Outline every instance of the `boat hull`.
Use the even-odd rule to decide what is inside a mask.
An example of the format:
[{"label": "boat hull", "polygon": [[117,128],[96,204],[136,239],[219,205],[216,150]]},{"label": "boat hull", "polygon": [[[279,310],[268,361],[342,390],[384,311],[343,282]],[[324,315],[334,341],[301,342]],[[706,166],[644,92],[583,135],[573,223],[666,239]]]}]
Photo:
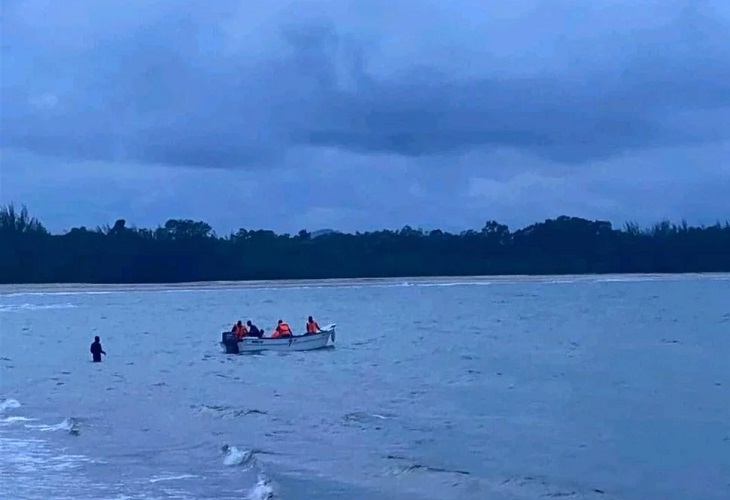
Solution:
[{"label": "boat hull", "polygon": [[221,345],[225,353],[246,353],[266,351],[303,351],[320,349],[326,347],[330,342],[334,343],[335,337],[335,325],[329,325],[316,334],[298,335],[293,337],[272,339],[273,338],[265,338],[245,337],[241,340],[237,340],[228,332],[224,332]]}]

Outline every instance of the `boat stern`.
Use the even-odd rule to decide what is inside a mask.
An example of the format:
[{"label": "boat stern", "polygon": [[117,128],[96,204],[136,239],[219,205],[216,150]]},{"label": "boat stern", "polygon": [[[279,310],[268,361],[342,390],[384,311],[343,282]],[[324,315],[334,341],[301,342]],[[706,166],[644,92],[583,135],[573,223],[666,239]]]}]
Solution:
[{"label": "boat stern", "polygon": [[335,339],[336,333],[335,334],[336,324],[328,324],[330,325],[326,325],[324,328],[320,328],[323,333],[329,333],[329,339],[332,343],[333,344],[335,343]]},{"label": "boat stern", "polygon": [[222,332],[221,337],[221,345],[226,354],[237,354],[240,352],[237,338],[234,332]]}]

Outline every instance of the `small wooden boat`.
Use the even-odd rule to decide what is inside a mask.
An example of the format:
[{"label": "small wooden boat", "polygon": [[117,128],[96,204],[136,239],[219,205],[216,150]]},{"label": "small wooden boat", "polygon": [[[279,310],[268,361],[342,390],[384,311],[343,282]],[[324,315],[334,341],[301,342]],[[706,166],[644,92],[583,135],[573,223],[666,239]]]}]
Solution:
[{"label": "small wooden boat", "polygon": [[319,332],[313,334],[297,335],[291,337],[281,338],[269,338],[245,337],[239,340],[233,332],[222,332],[222,339],[220,343],[224,351],[229,354],[257,352],[268,350],[275,351],[302,351],[320,349],[326,347],[330,339],[333,344],[335,340],[335,324],[330,324],[321,328]]}]

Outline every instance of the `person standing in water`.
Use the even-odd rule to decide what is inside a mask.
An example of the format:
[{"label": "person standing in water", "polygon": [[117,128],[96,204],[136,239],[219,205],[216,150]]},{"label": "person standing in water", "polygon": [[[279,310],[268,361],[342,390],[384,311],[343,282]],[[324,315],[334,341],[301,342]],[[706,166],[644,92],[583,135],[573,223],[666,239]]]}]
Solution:
[{"label": "person standing in water", "polygon": [[93,357],[93,362],[101,362],[101,356],[103,353],[106,357],[106,352],[104,351],[100,342],[99,336],[95,336],[94,341],[90,347],[90,351]]}]

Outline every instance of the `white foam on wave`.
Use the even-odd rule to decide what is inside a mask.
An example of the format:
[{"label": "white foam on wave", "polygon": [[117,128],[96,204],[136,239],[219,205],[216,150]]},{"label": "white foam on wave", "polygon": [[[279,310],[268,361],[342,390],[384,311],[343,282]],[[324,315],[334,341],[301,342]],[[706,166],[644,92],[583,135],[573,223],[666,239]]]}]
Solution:
[{"label": "white foam on wave", "polygon": [[177,480],[190,479],[199,478],[200,476],[189,474],[182,474],[180,475],[166,476],[154,477],[149,480],[150,483],[155,483],[167,481],[173,481]]},{"label": "white foam on wave", "polygon": [[253,459],[253,451],[247,450],[241,450],[234,446],[229,446],[227,445],[223,447],[224,454],[225,452],[223,463],[227,466],[236,466],[249,464]]},{"label": "white foam on wave", "polygon": [[26,303],[22,304],[0,304],[0,312],[9,312],[28,311],[45,310],[64,309],[77,308],[78,306],[70,303],[54,304],[37,304]]},{"label": "white foam on wave", "polygon": [[57,296],[67,296],[90,295],[101,295],[125,293],[132,290],[115,290],[113,291],[47,291],[25,292],[15,292],[4,294],[0,293],[0,296],[11,297],[34,297]]},{"label": "white foam on wave", "polygon": [[[121,486],[116,484],[102,484],[91,482],[85,471],[89,465],[105,463],[81,454],[71,453],[53,444],[47,433],[57,431],[65,431],[73,434],[77,429],[78,421],[74,418],[68,418],[57,424],[49,425],[34,424],[12,425],[16,422],[25,422],[38,419],[12,415],[0,420],[4,425],[0,425],[0,489],[3,493],[2,498],[22,498],[30,500],[45,500],[49,498],[60,500],[73,500],[77,498],[126,498],[138,500],[160,497],[147,491],[150,486],[131,496],[127,496],[118,491]],[[0,408],[2,412],[22,406],[16,399],[0,399]],[[194,498],[182,492],[173,491],[163,487],[165,498],[176,498],[185,499]],[[158,479],[172,480],[172,477]]]},{"label": "white foam on wave", "polygon": [[7,492],[7,498],[23,498],[34,499],[57,498],[73,498],[75,495],[59,496],[59,490],[67,489],[69,485],[81,486],[83,479],[78,475],[78,471],[87,463],[94,462],[85,456],[73,454],[59,454],[50,448],[44,440],[35,438],[23,437],[9,437],[4,432],[0,432],[0,468],[2,475],[1,489]]},{"label": "white foam on wave", "polygon": [[[9,410],[20,408],[21,404],[15,399],[10,398],[3,400],[0,404],[0,414],[4,414]],[[15,415],[11,415],[0,419],[0,423],[5,424],[10,424],[33,421],[36,420],[31,418]]]},{"label": "white foam on wave", "polygon": [[[241,450],[234,446],[224,445],[222,448],[224,455],[223,463],[227,466],[241,466],[252,467],[256,465],[255,454],[254,450]],[[246,498],[250,500],[269,500],[274,498],[274,488],[271,481],[263,472],[259,471],[257,482],[248,492]]]},{"label": "white foam on wave", "polygon": [[[390,288],[413,287],[465,286],[474,285],[487,285],[492,284],[487,282],[419,282],[413,283],[407,282],[385,283],[329,283],[291,284],[285,282],[281,283],[244,283],[232,286],[219,286],[213,285],[205,287],[173,288],[137,288],[119,289],[111,291],[57,291],[35,292],[18,292],[0,295],[6,297],[42,297],[65,296],[103,295],[122,294],[155,293],[177,294],[200,293],[226,293],[249,290],[268,291],[277,291],[288,290],[297,291],[341,289]],[[35,306],[31,304],[17,305],[11,305],[6,306],[0,305],[0,312],[4,306],[11,310],[23,309],[23,305],[31,309],[55,308],[51,306]]]},{"label": "white foam on wave", "polygon": [[18,408],[21,406],[20,402],[15,399],[9,398],[0,402],[0,412],[4,412],[9,409],[13,409]]},{"label": "white foam on wave", "polygon": [[267,477],[260,473],[256,485],[248,492],[247,499],[250,500],[269,500],[274,498],[274,489],[270,481]]},{"label": "white foam on wave", "polygon": [[24,417],[22,416],[10,416],[0,420],[0,422],[7,423],[26,422],[31,421],[35,421],[36,419]]},{"label": "white foam on wave", "polygon": [[53,425],[41,424],[27,424],[25,427],[29,429],[36,429],[42,432],[50,432],[65,431],[71,433],[78,434],[78,421],[72,417],[64,419],[62,422]]},{"label": "white foam on wave", "polygon": [[[647,276],[639,277],[633,277],[627,276],[625,277],[597,278],[590,281],[598,283],[636,283],[653,281],[664,280],[669,279],[665,277],[651,277]],[[678,277],[673,277],[670,279],[681,279]]]},{"label": "white foam on wave", "polygon": [[[499,285],[543,284],[608,283],[614,282],[625,283],[662,280],[693,279],[730,280],[730,275],[707,275],[703,274],[685,275],[622,275],[590,275],[534,276],[525,275],[511,276],[442,277],[422,278],[414,278],[410,277],[398,279],[378,278],[347,281],[343,280],[325,280],[308,282],[286,281],[216,282],[194,284],[130,286],[121,286],[117,288],[105,290],[52,290],[0,293],[0,296],[12,297],[74,296],[149,293],[226,293],[250,290],[270,290],[275,291],[294,290],[345,289],[421,287],[473,287]],[[49,307],[59,307],[59,304],[49,306],[33,306],[38,308]]]}]

